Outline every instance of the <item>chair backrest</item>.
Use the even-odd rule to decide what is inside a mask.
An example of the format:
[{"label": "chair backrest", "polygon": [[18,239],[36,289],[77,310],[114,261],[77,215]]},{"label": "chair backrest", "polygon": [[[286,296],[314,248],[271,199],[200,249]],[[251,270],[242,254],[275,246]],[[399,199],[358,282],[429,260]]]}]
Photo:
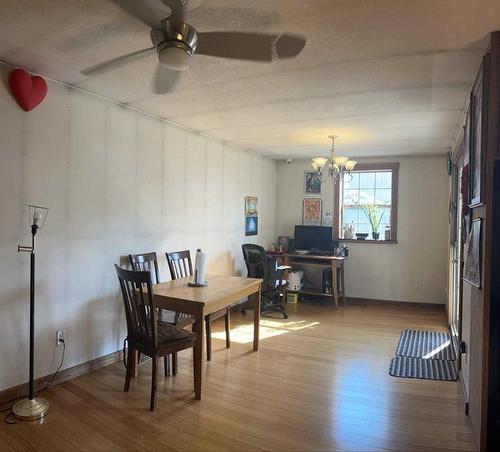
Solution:
[{"label": "chair backrest", "polygon": [[157,348],[158,343],[157,320],[157,310],[153,300],[152,289],[151,273],[147,271],[134,271],[123,269],[116,265],[115,266],[116,271],[120,285],[125,309],[129,341],[140,344],[149,348]]},{"label": "chair backrest", "polygon": [[147,271],[151,274],[153,283],[159,283],[160,279],[158,263],[157,256],[156,252],[148,252],[150,253],[132,254],[129,255],[129,260],[133,270],[138,271]]},{"label": "chair backrest", "polygon": [[170,253],[166,253],[166,256],[172,280],[188,277],[193,275],[193,271],[191,259],[189,250],[185,250],[183,251],[174,252]]},{"label": "chair backrest", "polygon": [[262,278],[266,286],[269,285],[270,275],[270,270],[268,257],[265,249],[261,246],[253,244],[243,244],[242,247],[243,254],[248,273],[248,277],[255,278]]}]

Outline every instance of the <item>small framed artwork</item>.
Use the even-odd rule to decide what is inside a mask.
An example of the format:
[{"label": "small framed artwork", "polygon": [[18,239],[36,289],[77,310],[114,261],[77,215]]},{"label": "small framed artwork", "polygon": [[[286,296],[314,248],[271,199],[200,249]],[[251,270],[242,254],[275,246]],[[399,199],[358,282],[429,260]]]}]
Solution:
[{"label": "small framed artwork", "polygon": [[321,198],[305,198],[303,201],[303,225],[314,226],[321,226],[322,202]]},{"label": "small framed artwork", "polygon": [[248,216],[245,219],[245,236],[250,236],[257,235],[258,233],[258,217]]},{"label": "small framed artwork", "polygon": [[258,215],[258,197],[256,196],[245,196],[245,216],[250,216],[257,217]]},{"label": "small framed artwork", "polygon": [[465,247],[465,254],[463,279],[478,288],[481,288],[482,242],[482,219],[478,218],[473,220],[468,238]]},{"label": "small framed artwork", "polygon": [[245,196],[245,236],[258,235],[258,196]]},{"label": "small framed artwork", "polygon": [[320,174],[316,171],[305,171],[304,176],[304,194],[321,194],[321,179]]},{"label": "small framed artwork", "polygon": [[489,65],[489,59],[485,58],[479,72],[480,76],[475,81],[471,95],[470,102],[469,114],[467,119],[469,131],[468,135],[469,157],[469,165],[470,169],[469,178],[469,207],[473,208],[484,204],[484,187],[482,183],[484,166],[483,135],[482,123],[484,103],[483,88],[484,84],[482,74],[488,73]]}]

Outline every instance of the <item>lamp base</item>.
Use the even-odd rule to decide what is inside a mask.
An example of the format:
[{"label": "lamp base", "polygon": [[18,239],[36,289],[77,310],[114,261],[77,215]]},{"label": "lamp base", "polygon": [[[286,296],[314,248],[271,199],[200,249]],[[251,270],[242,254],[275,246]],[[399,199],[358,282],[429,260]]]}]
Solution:
[{"label": "lamp base", "polygon": [[39,398],[35,398],[31,400],[26,398],[17,402],[14,406],[12,410],[14,415],[16,419],[21,420],[34,420],[39,419],[43,417],[48,413],[49,409],[49,403],[45,399]]}]

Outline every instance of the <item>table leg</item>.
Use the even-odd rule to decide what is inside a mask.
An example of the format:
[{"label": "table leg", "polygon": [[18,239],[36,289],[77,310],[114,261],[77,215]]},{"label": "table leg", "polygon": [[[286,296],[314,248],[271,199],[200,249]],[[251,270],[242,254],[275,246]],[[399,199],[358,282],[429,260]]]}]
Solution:
[{"label": "table leg", "polygon": [[345,305],[346,301],[346,294],[345,281],[344,262],[342,262],[340,268],[341,274],[341,278],[342,296],[342,300]]},{"label": "table leg", "polygon": [[332,262],[332,292],[333,302],[335,309],[338,309],[339,305],[338,304],[338,294],[337,273],[337,267],[336,263],[333,259]]},{"label": "table leg", "polygon": [[260,319],[261,297],[261,288],[259,284],[259,291],[253,294],[254,302],[254,331],[253,350],[258,352],[259,340],[259,333]]},{"label": "table leg", "polygon": [[193,324],[193,328],[196,334],[196,341],[193,352],[193,370],[194,376],[195,398],[197,400],[201,400],[202,372],[202,361],[203,339],[203,327],[204,321],[203,310],[195,315],[195,323]]}]

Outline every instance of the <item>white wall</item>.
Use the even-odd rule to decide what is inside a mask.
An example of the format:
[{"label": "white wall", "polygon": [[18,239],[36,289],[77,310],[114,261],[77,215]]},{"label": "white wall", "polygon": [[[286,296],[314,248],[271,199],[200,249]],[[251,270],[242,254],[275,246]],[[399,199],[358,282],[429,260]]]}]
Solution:
[{"label": "white wall", "polygon": [[[65,329],[67,338],[66,368],[121,349],[125,331],[124,315],[113,265],[129,253],[204,248],[209,251],[211,272],[229,274],[244,272],[240,244],[250,240],[267,246],[275,237],[276,168],[273,161],[238,150],[58,84],[50,83],[48,96],[38,108],[27,114],[19,109],[6,90],[6,71],[2,68],[0,94],[0,341],[0,390],[27,381],[29,296],[28,289],[29,255],[16,253],[18,243],[29,243],[29,233],[24,204],[32,203],[50,206],[50,211],[45,228],[39,233],[37,252],[36,351],[36,376],[52,373],[59,360],[61,350],[55,348],[55,330]],[[248,240],[244,235],[244,195],[259,195],[259,235]],[[167,279],[167,270],[161,253],[163,279]]]},{"label": "white wall", "polygon": [[[369,159],[356,159],[361,162],[400,162],[398,206],[398,244],[381,244],[349,243],[350,255],[346,265],[346,283],[347,295],[351,297],[400,301],[432,303],[446,303],[448,232],[448,198],[449,182],[446,170],[446,158],[442,156],[373,158]],[[304,171],[310,169],[309,161],[299,160],[289,165],[281,161],[278,165],[277,220],[276,226],[278,235],[286,235],[293,236],[293,226],[302,222],[303,179]],[[332,210],[332,184],[323,184],[322,190],[323,210]]]}]

